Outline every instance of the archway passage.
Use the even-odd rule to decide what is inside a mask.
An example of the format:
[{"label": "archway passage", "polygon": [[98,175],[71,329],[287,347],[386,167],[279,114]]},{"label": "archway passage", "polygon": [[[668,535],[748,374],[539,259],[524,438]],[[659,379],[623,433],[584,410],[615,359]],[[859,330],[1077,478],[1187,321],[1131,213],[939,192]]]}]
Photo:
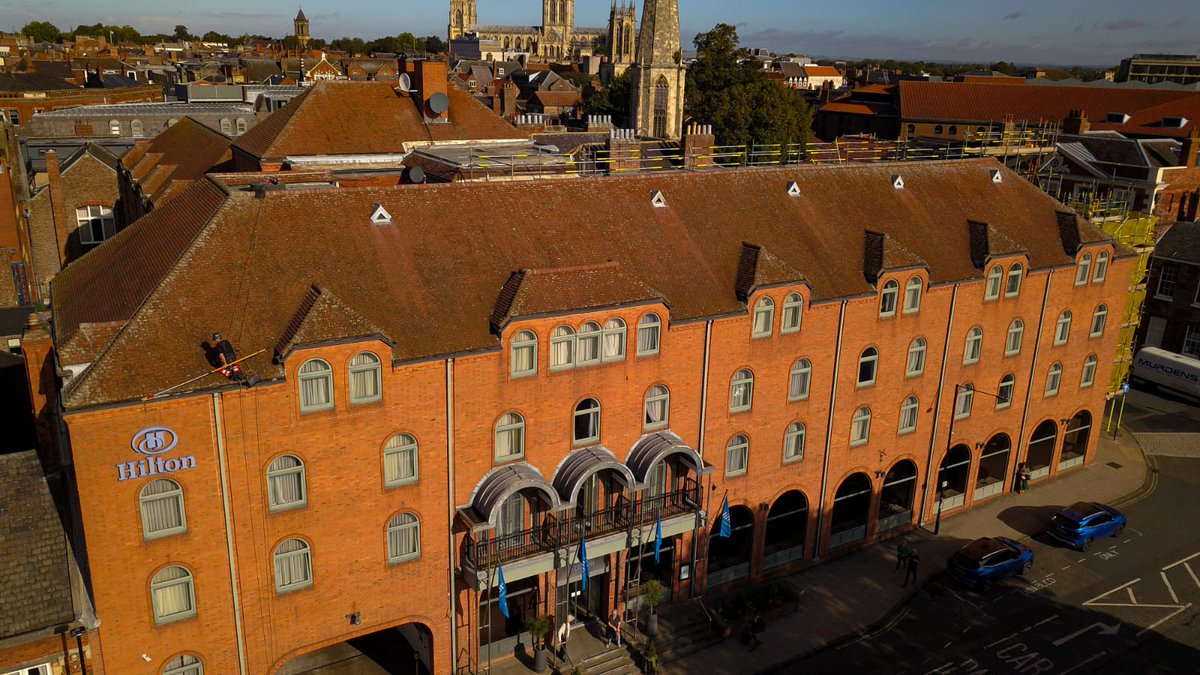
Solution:
[{"label": "archway passage", "polygon": [[1006,434],[1000,433],[990,438],[982,451],[977,472],[974,500],[978,500],[1003,493],[1006,476],[1008,475],[1008,464],[1012,445],[1010,437]]},{"label": "archway passage", "polygon": [[804,559],[808,514],[808,500],[802,492],[793,490],[785,493],[779,497],[771,507],[766,521],[764,555],[762,566],[763,570]]},{"label": "archway passage", "polygon": [[916,491],[917,469],[915,463],[910,460],[902,460],[894,465],[886,475],[881,493],[880,513],[877,528],[879,533],[907,525],[912,522],[912,509]]},{"label": "archway passage", "polygon": [[428,627],[419,623],[409,623],[367,634],[294,657],[278,671],[278,675],[317,675],[334,672],[367,675],[430,675],[434,672],[433,653],[433,636]]},{"label": "archway passage", "polygon": [[707,584],[710,588],[749,576],[754,536],[754,520],[752,512],[744,506],[730,506],[731,528],[730,537],[718,537],[720,529],[720,517],[716,518],[709,536]]},{"label": "archway passage", "polygon": [[872,495],[871,480],[863,473],[855,473],[845,479],[836,491],[831,517],[831,527],[828,548],[832,549],[865,538],[870,511]]},{"label": "archway passage", "polygon": [[965,502],[965,492],[970,471],[971,457],[970,449],[964,444],[953,446],[944,458],[939,471],[938,485],[941,503],[939,508],[943,511],[961,507]]},{"label": "archway passage", "polygon": [[1081,411],[1069,420],[1064,436],[1062,452],[1058,467],[1060,471],[1084,464],[1089,439],[1092,418],[1090,413],[1086,411]]},{"label": "archway passage", "polygon": [[1026,456],[1026,462],[1030,471],[1030,479],[1037,479],[1049,475],[1049,468],[1053,457],[1058,435],[1058,426],[1054,420],[1045,420],[1036,427],[1030,438]]}]

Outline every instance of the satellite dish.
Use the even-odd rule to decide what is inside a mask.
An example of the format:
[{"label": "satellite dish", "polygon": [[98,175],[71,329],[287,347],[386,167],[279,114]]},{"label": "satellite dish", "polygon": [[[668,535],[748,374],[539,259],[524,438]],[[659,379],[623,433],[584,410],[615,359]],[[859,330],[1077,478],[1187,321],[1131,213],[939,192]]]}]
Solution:
[{"label": "satellite dish", "polygon": [[410,74],[404,73],[400,75],[399,82],[400,89],[404,91],[411,91],[411,79]]},{"label": "satellite dish", "polygon": [[440,115],[448,110],[449,102],[447,95],[441,92],[437,92],[432,95],[429,100],[428,103],[430,110],[436,115]]},{"label": "satellite dish", "polygon": [[408,167],[408,178],[410,183],[417,184],[423,183],[425,179],[425,173],[421,167],[417,166]]}]

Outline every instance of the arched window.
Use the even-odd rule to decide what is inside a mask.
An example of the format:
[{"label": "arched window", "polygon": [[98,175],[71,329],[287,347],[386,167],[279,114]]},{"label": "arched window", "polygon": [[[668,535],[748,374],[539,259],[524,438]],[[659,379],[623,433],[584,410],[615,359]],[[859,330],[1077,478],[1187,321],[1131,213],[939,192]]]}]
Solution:
[{"label": "arched window", "polygon": [[915,125],[910,123],[906,128],[906,136],[910,136],[914,135],[916,130]]},{"label": "arched window", "polygon": [[944,130],[944,129],[943,125],[938,124],[940,125],[935,125],[934,130],[935,135],[942,135]]},{"label": "arched window", "polygon": [[1063,368],[1061,363],[1055,362],[1050,368],[1048,372],[1045,394],[1046,397],[1051,397],[1058,394],[1060,387]]},{"label": "arched window", "polygon": [[535,333],[528,330],[523,330],[514,335],[511,345],[510,370],[512,377],[518,377],[536,374],[537,368],[538,341]]},{"label": "arched window", "polygon": [[1106,278],[1110,257],[1109,252],[1103,251],[1098,254],[1093,275],[1093,282],[1098,283],[1103,282]]},{"label": "arched window", "polygon": [[920,277],[915,276],[910,278],[906,284],[903,308],[905,314],[913,313],[919,311],[923,287],[923,282]]},{"label": "arched window", "polygon": [[551,332],[550,347],[551,351],[550,360],[550,370],[569,368],[574,365],[575,343],[575,337],[574,330],[568,326],[558,326]]},{"label": "arched window", "polygon": [[662,385],[655,385],[646,391],[644,409],[644,429],[648,431],[667,427],[669,423],[669,412],[670,394],[668,388]]},{"label": "arched window", "polygon": [[273,555],[275,590],[279,594],[301,589],[311,587],[313,582],[311,562],[311,551],[308,543],[301,539],[293,538],[280,543]]},{"label": "arched window", "polygon": [[418,518],[410,513],[399,513],[388,522],[387,529],[388,563],[398,563],[415,559],[420,557],[420,527]]},{"label": "arched window", "polygon": [[797,332],[800,330],[803,310],[803,297],[797,293],[792,293],[785,298],[783,306],[783,312],[781,326],[781,333],[784,334]]},{"label": "arched window", "polygon": [[811,382],[811,373],[812,369],[811,362],[807,359],[799,359],[793,365],[790,372],[789,381],[789,390],[788,397],[789,401],[801,400],[808,398],[810,392]]},{"label": "arched window", "polygon": [[273,512],[303,507],[307,501],[305,468],[303,462],[299,458],[289,455],[284,455],[272,461],[267,470],[267,481],[269,504],[269,510]]},{"label": "arched window", "polygon": [[1008,272],[1005,293],[1006,297],[1012,297],[1019,294],[1023,275],[1023,267],[1021,263],[1014,263]]},{"label": "arched window", "polygon": [[601,412],[600,405],[595,398],[586,398],[578,403],[574,410],[573,439],[575,446],[597,442],[600,438],[600,416]]},{"label": "arched window", "polygon": [[203,675],[203,665],[196,657],[188,654],[183,654],[173,659],[167,663],[162,675]]},{"label": "arched window", "polygon": [[1093,316],[1090,333],[1090,337],[1094,338],[1103,335],[1105,326],[1108,309],[1106,304],[1099,304],[1095,310]]},{"label": "arched window", "polygon": [[1013,374],[1009,373],[1001,378],[998,389],[996,409],[1004,409],[1010,407],[1012,403],[1015,389],[1015,378]]},{"label": "arched window", "polygon": [[622,319],[614,317],[605,322],[603,332],[602,361],[607,362],[624,360],[626,352],[626,324]]},{"label": "arched window", "polygon": [[1077,265],[1075,285],[1084,285],[1088,283],[1091,274],[1092,258],[1091,253],[1085,253],[1081,256]]},{"label": "arched window", "polygon": [[858,366],[857,386],[869,386],[875,383],[879,358],[877,349],[873,347],[869,347],[861,353]]},{"label": "arched window", "polygon": [[150,540],[181,533],[187,531],[185,506],[182,487],[175,481],[167,478],[160,478],[149,483],[140,491],[139,502],[144,540]]},{"label": "arched window", "polygon": [[195,595],[192,573],[182,566],[168,566],[156,573],[151,580],[151,591],[154,620],[156,624],[163,624],[194,617],[196,613]]},{"label": "arched window", "polygon": [[577,342],[577,365],[587,365],[601,362],[601,343],[602,331],[600,325],[592,320],[583,324],[579,331]]},{"label": "arched window", "polygon": [[852,426],[850,440],[850,446],[861,445],[867,443],[869,439],[871,420],[872,415],[870,409],[866,407],[860,407],[855,412],[852,419]]},{"label": "arched window", "polygon": [[356,355],[350,362],[349,371],[350,404],[352,405],[382,400],[382,387],[381,364],[379,357],[370,352],[363,352]]},{"label": "arched window", "polygon": [[1096,355],[1092,354],[1087,357],[1084,363],[1081,377],[1080,388],[1086,388],[1091,387],[1094,383],[1098,360]]},{"label": "arched window", "polygon": [[998,265],[994,265],[989,271],[987,277],[985,295],[985,300],[995,300],[1000,296],[1001,285],[1003,274],[1002,268]]},{"label": "arched window", "polygon": [[977,326],[970,329],[966,337],[963,361],[964,365],[974,364],[979,362],[981,356],[983,336],[983,332],[981,327]]},{"label": "arched window", "polygon": [[925,366],[927,347],[927,342],[924,338],[918,337],[911,342],[909,347],[906,365],[906,376],[911,377],[923,374]]},{"label": "arched window", "polygon": [[384,469],[385,485],[391,487],[416,482],[418,478],[418,444],[416,439],[408,434],[397,434],[390,437],[385,445],[384,452]]},{"label": "arched window", "polygon": [[958,126],[952,125],[948,127],[948,134],[951,136],[956,136],[958,132],[957,127]]},{"label": "arched window", "polygon": [[658,354],[660,347],[661,321],[657,314],[650,313],[645,315],[639,320],[638,331],[638,356],[645,356]]},{"label": "arched window", "polygon": [[794,422],[788,426],[785,433],[784,446],[784,462],[798,461],[803,459],[806,441],[806,426],[801,422]]},{"label": "arched window", "polygon": [[885,283],[881,293],[879,315],[886,317],[895,315],[899,289],[899,284],[895,280],[891,280]]},{"label": "arched window", "polygon": [[333,398],[333,378],[332,369],[328,362],[321,359],[310,359],[302,364],[298,372],[300,400],[300,408],[302,413],[332,409],[334,405]]},{"label": "arched window", "polygon": [[769,337],[772,332],[774,312],[774,301],[769,297],[763,297],[757,301],[754,309],[753,318],[752,337],[756,338]]},{"label": "arched window", "polygon": [[141,120],[136,119],[131,121],[131,135],[134,137],[139,138],[144,136],[144,126]]},{"label": "arched window", "polygon": [[500,417],[496,424],[494,436],[494,443],[495,457],[497,461],[507,461],[523,457],[525,445],[525,420],[519,413],[505,413]]},{"label": "arched window", "polygon": [[110,134],[118,137],[121,133],[121,125],[119,120],[113,119],[109,121]]},{"label": "arched window", "polygon": [[748,462],[748,438],[744,435],[736,435],[727,442],[725,476],[731,476],[740,475],[746,473]]},{"label": "arched window", "polygon": [[231,136],[233,131],[232,123],[230,119],[226,118],[222,118],[219,123],[221,133],[225,134],[227,136]]},{"label": "arched window", "polygon": [[1059,345],[1066,344],[1069,338],[1072,318],[1072,313],[1068,310],[1064,310],[1057,319],[1055,331],[1054,344]]},{"label": "arched window", "polygon": [[741,369],[736,372],[731,384],[730,405],[730,412],[738,412],[750,410],[752,406],[754,379],[753,373],[747,369]]},{"label": "arched window", "polygon": [[1014,319],[1009,325],[1005,347],[1005,356],[1011,356],[1019,354],[1020,352],[1023,339],[1024,323],[1022,319]]},{"label": "arched window", "polygon": [[958,389],[957,397],[955,407],[955,418],[960,419],[965,418],[970,416],[973,408],[974,388],[972,384],[963,384]]},{"label": "arched window", "polygon": [[915,432],[917,425],[919,406],[919,401],[915,394],[906,398],[902,404],[900,412],[899,433],[903,434]]},{"label": "arched window", "polygon": [[244,134],[247,130],[247,123],[245,119],[240,117],[235,120],[235,126],[236,134],[239,135]]}]

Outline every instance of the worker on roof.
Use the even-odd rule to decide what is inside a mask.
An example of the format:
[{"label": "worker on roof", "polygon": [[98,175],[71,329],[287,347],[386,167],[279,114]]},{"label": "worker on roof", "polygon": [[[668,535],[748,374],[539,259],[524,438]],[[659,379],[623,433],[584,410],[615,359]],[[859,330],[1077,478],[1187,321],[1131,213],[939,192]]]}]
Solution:
[{"label": "worker on roof", "polygon": [[235,351],[232,345],[229,341],[224,339],[220,333],[214,332],[211,337],[211,346],[219,362],[219,365],[224,367],[220,371],[222,375],[232,380],[239,381],[243,379],[240,368],[236,362],[237,360]]}]

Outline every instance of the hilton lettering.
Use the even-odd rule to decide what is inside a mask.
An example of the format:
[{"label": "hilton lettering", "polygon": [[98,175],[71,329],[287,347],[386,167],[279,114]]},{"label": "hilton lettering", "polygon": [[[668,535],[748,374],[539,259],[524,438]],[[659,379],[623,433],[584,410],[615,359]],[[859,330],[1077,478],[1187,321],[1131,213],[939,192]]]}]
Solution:
[{"label": "hilton lettering", "polygon": [[196,461],[194,456],[185,456],[180,458],[174,458],[150,457],[146,459],[128,462],[116,465],[118,472],[118,482],[136,478],[141,478],[160,474],[196,468]]}]

